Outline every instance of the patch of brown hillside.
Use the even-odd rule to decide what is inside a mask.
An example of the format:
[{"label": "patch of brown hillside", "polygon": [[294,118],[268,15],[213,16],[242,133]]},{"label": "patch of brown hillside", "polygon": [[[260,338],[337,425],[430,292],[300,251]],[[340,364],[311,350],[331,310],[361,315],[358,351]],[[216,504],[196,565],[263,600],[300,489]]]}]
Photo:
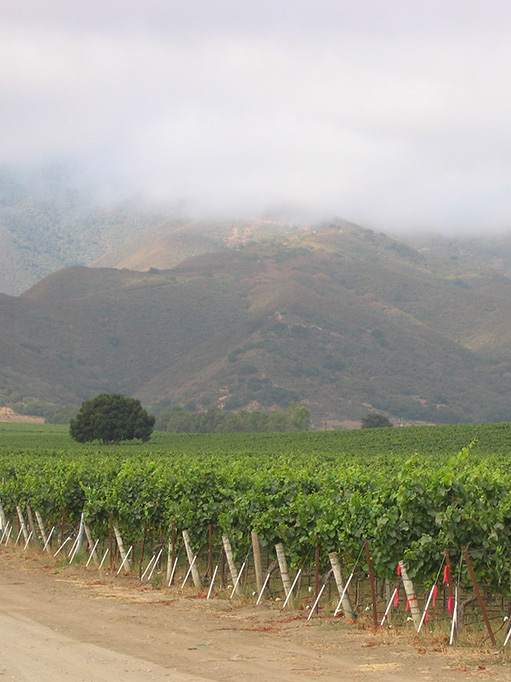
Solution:
[{"label": "patch of brown hillside", "polygon": [[0,422],[17,422],[38,423],[42,423],[46,420],[43,417],[27,415],[22,415],[15,412],[9,407],[0,407]]}]

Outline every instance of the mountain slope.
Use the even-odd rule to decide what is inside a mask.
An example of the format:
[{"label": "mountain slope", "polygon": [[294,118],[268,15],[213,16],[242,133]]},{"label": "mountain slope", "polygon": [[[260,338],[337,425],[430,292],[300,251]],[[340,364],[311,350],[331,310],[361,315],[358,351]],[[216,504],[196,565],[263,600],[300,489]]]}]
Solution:
[{"label": "mountain slope", "polygon": [[243,407],[273,408],[300,399],[309,404],[317,428],[360,418],[370,410],[379,409],[397,420],[443,422],[505,420],[511,419],[511,328],[510,281],[487,267],[429,258],[388,237],[340,221],[235,248],[197,256],[168,270],[136,271],[71,267],[49,276],[19,297],[0,296],[0,376],[5,403],[34,398],[51,402],[78,402],[101,391],[118,391],[141,398],[148,407],[177,402],[201,409],[216,405],[231,409]]}]

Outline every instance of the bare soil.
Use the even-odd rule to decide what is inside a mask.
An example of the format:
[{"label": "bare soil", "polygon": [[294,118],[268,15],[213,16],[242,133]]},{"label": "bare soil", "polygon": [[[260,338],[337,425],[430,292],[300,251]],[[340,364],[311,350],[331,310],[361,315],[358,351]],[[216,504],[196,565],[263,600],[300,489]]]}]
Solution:
[{"label": "bare soil", "polygon": [[48,682],[138,682],[171,680],[177,682],[233,681],[256,682],[287,682],[318,677],[326,682],[343,680],[395,682],[485,680],[502,682],[511,680],[511,665],[508,658],[498,652],[446,647],[429,635],[419,640],[410,635],[398,635],[389,630],[374,632],[362,625],[321,617],[307,623],[305,612],[281,610],[274,605],[255,606],[222,599],[208,600],[191,592],[183,594],[178,588],[159,590],[142,585],[135,578],[114,576],[74,566],[58,567],[39,556],[22,557],[13,550],[3,549],[0,556],[0,678],[6,680]]},{"label": "bare soil", "polygon": [[0,407],[0,422],[9,422],[32,423],[44,423],[45,419],[42,417],[27,415],[22,415],[15,412],[10,408],[6,407]]}]

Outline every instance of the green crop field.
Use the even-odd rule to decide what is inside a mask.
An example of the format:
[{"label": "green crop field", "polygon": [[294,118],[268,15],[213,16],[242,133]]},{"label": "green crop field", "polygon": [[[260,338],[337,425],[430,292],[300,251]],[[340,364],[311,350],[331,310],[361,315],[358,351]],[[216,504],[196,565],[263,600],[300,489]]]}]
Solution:
[{"label": "green crop field", "polygon": [[169,529],[188,530],[193,544],[197,550],[207,542],[209,526],[216,542],[223,533],[229,536],[238,559],[248,552],[251,530],[258,531],[263,546],[270,548],[283,541],[292,567],[300,566],[317,546],[325,562],[328,552],[339,551],[346,566],[354,563],[364,539],[369,539],[376,574],[381,577],[394,577],[398,559],[407,561],[411,575],[425,582],[433,579],[447,547],[456,561],[462,546],[468,546],[478,578],[491,588],[508,591],[511,586],[511,424],[392,428],[357,431],[257,434],[173,435],[156,432],[146,444],[130,443],[118,446],[80,445],[71,441],[66,427],[40,424],[0,425],[0,500],[8,518],[16,519],[16,507],[38,511],[47,526],[76,528],[82,512],[95,537],[107,537],[110,523],[115,522],[128,543],[161,542],[169,537]]}]

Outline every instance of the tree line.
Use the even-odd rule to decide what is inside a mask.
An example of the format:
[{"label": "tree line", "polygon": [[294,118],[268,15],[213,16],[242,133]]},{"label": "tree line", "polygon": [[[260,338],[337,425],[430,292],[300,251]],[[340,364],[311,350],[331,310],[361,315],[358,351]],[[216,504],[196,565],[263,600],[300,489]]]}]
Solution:
[{"label": "tree line", "polygon": [[179,405],[175,405],[159,413],[156,418],[155,429],[161,431],[176,433],[189,433],[276,432],[308,431],[310,427],[310,412],[306,406],[300,403],[291,403],[287,408],[270,412],[240,410],[236,412],[225,412],[218,408],[211,408],[202,412],[192,412]]}]

